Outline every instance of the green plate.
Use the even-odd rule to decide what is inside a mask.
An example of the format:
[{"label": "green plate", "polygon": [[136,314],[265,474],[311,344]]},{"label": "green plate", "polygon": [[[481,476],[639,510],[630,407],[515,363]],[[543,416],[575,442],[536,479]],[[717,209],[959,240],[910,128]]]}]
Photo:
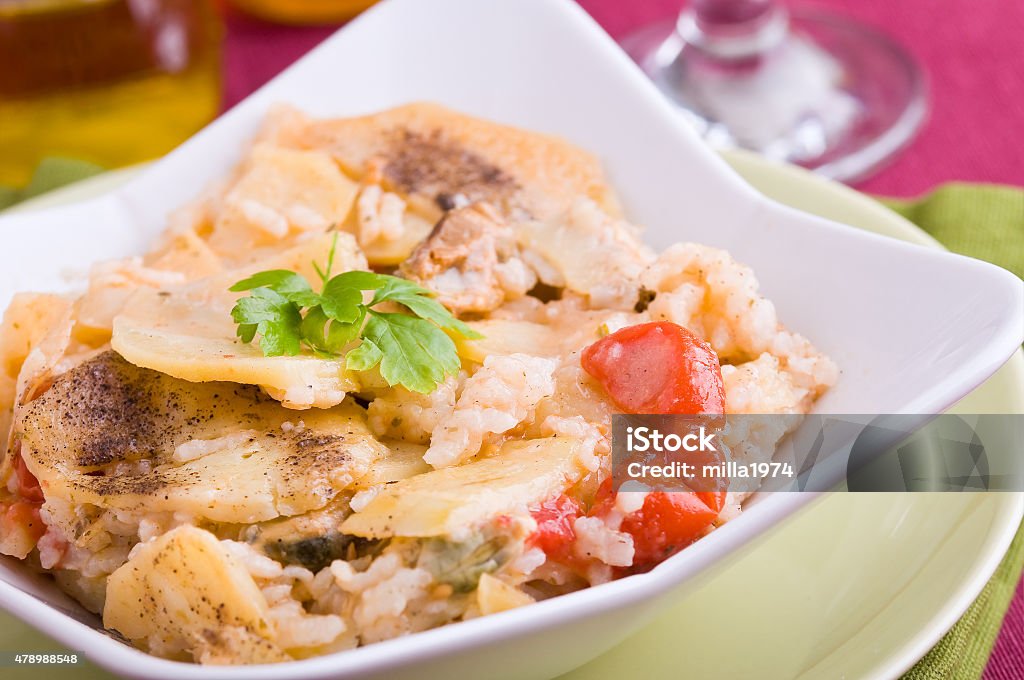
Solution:
[{"label": "green plate", "polygon": [[[898,676],[929,650],[967,608],[995,570],[1019,524],[1024,504],[1021,494],[918,494],[836,494],[827,496],[718,565],[654,622],[619,646],[565,676],[563,680],[621,680],[625,678],[858,678]],[[865,196],[792,167],[775,164],[747,154],[729,153],[726,158],[748,181],[768,195],[797,208],[881,234],[930,247],[941,247],[916,227]],[[954,407],[961,413],[1024,413],[1024,357],[1019,351],[998,373]],[[127,181],[138,169],[127,169],[99,176],[18,206],[17,210],[32,210],[94,196]],[[18,652],[60,649],[58,645],[5,614],[0,614],[0,650]],[[88,665],[71,668],[46,667],[45,678],[109,678],[105,672]],[[38,670],[3,668],[3,677],[15,680],[41,677]]]}]

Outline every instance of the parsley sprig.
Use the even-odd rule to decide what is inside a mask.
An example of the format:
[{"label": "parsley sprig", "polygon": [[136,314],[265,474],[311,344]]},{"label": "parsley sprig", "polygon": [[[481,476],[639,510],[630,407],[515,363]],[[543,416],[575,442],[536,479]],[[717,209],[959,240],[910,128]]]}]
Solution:
[{"label": "parsley sprig", "polygon": [[[336,237],[323,270],[314,261],[313,266],[320,279],[321,291],[316,293],[304,276],[292,271],[279,269],[260,272],[233,285],[231,292],[249,292],[248,296],[239,299],[230,314],[237,325],[237,337],[249,344],[259,335],[259,344],[265,356],[295,356],[306,347],[321,357],[343,359],[347,370],[367,371],[379,366],[380,374],[390,386],[401,385],[415,392],[429,393],[448,375],[457,373],[461,365],[454,343],[445,330],[453,331],[467,338],[483,337],[454,316],[425,289],[406,279],[365,271],[349,271],[331,277],[337,241]],[[378,310],[374,308],[386,302],[395,303],[411,313]],[[364,292],[373,292],[370,301],[364,303]]]}]

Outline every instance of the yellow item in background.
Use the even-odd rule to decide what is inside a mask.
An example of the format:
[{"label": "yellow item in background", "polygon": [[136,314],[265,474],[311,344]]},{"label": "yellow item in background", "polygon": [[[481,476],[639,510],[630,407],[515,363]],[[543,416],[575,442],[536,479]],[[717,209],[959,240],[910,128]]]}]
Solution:
[{"label": "yellow item in background", "polygon": [[220,46],[222,31],[218,18],[206,0],[16,0],[0,3],[0,139],[0,185],[24,186],[41,160],[49,156],[71,157],[111,168],[156,157],[168,152],[216,116],[221,100]]},{"label": "yellow item in background", "polygon": [[377,0],[230,0],[236,7],[252,15],[271,21],[290,24],[316,24],[340,22],[351,18],[374,4]]}]

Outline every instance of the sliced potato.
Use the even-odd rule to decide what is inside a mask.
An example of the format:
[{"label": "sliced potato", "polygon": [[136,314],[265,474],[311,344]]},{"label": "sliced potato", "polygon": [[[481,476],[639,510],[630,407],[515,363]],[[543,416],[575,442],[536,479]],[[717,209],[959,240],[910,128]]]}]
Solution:
[{"label": "sliced potato", "polygon": [[[236,336],[236,325],[229,312],[240,294],[227,291],[230,286],[257,271],[280,268],[297,271],[315,282],[312,262],[324,263],[333,241],[333,235],[321,235],[271,258],[238,270],[220,274],[186,285],[159,290],[143,289],[136,292],[116,319],[110,345],[130,363],[193,382],[222,381],[263,386],[273,398],[290,408],[330,407],[342,402],[348,392],[356,391],[359,387],[352,373],[345,370],[339,362],[306,354],[296,356],[265,357],[257,343],[243,344]],[[350,235],[340,233],[335,256],[335,272],[367,267]]]},{"label": "sliced potato", "polygon": [[137,290],[154,290],[164,286],[180,285],[186,280],[183,274],[143,266],[139,258],[131,258],[126,260],[107,262],[95,266],[90,274],[88,289],[75,301],[74,310],[75,322],[73,336],[75,340],[93,347],[98,347],[109,342],[111,336],[113,319],[124,309],[126,303]]},{"label": "sliced potato", "polygon": [[193,652],[196,656],[220,653],[234,657],[236,662],[249,660],[246,653],[264,661],[285,660],[287,656],[268,640],[273,634],[265,598],[245,567],[228,553],[212,533],[185,524],[136,549],[130,560],[111,574],[107,580],[106,597],[103,613],[103,626],[116,630],[130,640],[142,643],[154,636],[166,645],[176,646]]},{"label": "sliced potato", "polygon": [[[434,223],[410,210],[406,210],[402,219],[404,230],[399,238],[391,240],[379,238],[370,243],[363,244],[362,248],[369,263],[375,266],[385,267],[396,266],[408,258],[419,243],[423,241],[430,233]],[[354,210],[345,226],[348,231],[356,231]]]},{"label": "sliced potato", "polygon": [[16,380],[23,363],[29,353],[60,321],[71,308],[71,300],[58,295],[42,293],[19,293],[14,296],[4,313],[0,329],[0,373]]},{"label": "sliced potato", "polygon": [[149,266],[158,269],[180,272],[189,280],[213,275],[223,270],[224,266],[222,261],[210,247],[206,241],[196,233],[195,229],[187,229],[170,236],[160,251],[152,254]]},{"label": "sliced potato", "polygon": [[371,538],[402,537],[427,537],[453,535],[483,523],[497,515],[508,513],[556,495],[582,477],[584,470],[577,457],[579,442],[566,436],[525,441],[511,441],[502,446],[496,455],[464,465],[436,470],[387,485],[363,510],[348,517],[341,528],[344,533]]},{"label": "sliced potato", "polygon": [[329,120],[309,120],[279,142],[294,147],[328,149],[350,175],[361,178],[372,167],[382,176],[385,186],[406,198],[410,205],[424,212],[435,207],[443,195],[463,194],[470,202],[487,201],[508,217],[518,218],[527,215],[543,220],[563,212],[574,196],[586,195],[610,214],[619,214],[618,202],[606,181],[600,164],[594,156],[558,138],[485,121],[430,103],[414,103],[367,116]]},{"label": "sliced potato", "polygon": [[214,222],[214,229],[209,242],[214,251],[232,258],[239,251],[254,245],[272,243],[294,232],[325,232],[332,225],[343,222],[351,208],[357,192],[357,184],[344,175],[328,154],[322,151],[286,149],[260,143],[252,150],[239,178],[226,194],[221,211]]},{"label": "sliced potato", "polygon": [[51,317],[53,322],[49,329],[34,341],[31,350],[24,359],[17,379],[15,395],[15,405],[30,401],[40,391],[45,389],[51,374],[68,353],[72,346],[72,334],[74,323],[72,306],[61,307],[60,313]]},{"label": "sliced potato", "polygon": [[231,336],[235,327],[227,310],[197,307],[189,300],[174,296],[162,296],[153,291],[137,295],[134,302],[139,307],[116,318],[111,344],[114,349],[133,364],[193,382],[221,381],[261,385],[273,397],[287,407],[301,409],[312,407],[326,408],[341,403],[347,393],[360,389],[354,377],[337,361],[321,359],[311,354],[293,356],[265,357],[257,344],[244,344]]},{"label": "sliced potato", "polygon": [[488,355],[504,355],[520,353],[535,356],[556,356],[561,353],[564,335],[551,325],[515,320],[495,319],[468,323],[472,328],[484,337],[479,339],[469,339],[459,334],[453,334],[457,349],[461,357],[466,360],[481,363]]},{"label": "sliced potato", "polygon": [[[610,218],[591,203],[583,201],[573,204],[569,211],[552,222],[528,221],[519,225],[516,233],[525,257],[539,258],[548,266],[539,268],[538,273],[543,282],[556,287],[564,287],[579,294],[591,296],[592,300],[606,306],[607,298],[614,293],[615,283],[630,291],[629,304],[635,302],[639,284],[633,281],[653,258],[653,254],[643,244],[636,233],[623,222]],[[554,278],[544,272],[553,270]]]},{"label": "sliced potato", "polygon": [[427,446],[398,440],[384,440],[383,444],[388,447],[389,451],[385,456],[376,461],[368,473],[356,482],[355,488],[366,489],[381,484],[386,484],[402,480],[433,470],[423,459]]},{"label": "sliced potato", "polygon": [[487,615],[511,609],[535,602],[532,597],[515,587],[489,574],[484,573],[480,576],[476,592],[476,599],[478,607],[483,615]]},{"label": "sliced potato", "polygon": [[199,281],[196,287],[207,287],[212,295],[222,294],[237,297],[226,290],[233,284],[257,272],[275,269],[285,269],[302,274],[315,288],[318,278],[314,264],[324,267],[333,245],[335,252],[332,270],[334,274],[346,271],[368,269],[368,264],[352,235],[342,231],[334,231],[322,234],[307,235],[293,242],[291,246],[282,249],[281,244],[253,250],[251,258],[247,258],[247,263]]},{"label": "sliced potato", "polygon": [[48,334],[58,326],[67,325],[67,318],[71,308],[71,300],[52,294],[19,293],[13,297],[0,322],[0,480],[6,480],[9,468],[6,453],[14,407],[18,394],[18,378],[25,360],[33,349],[39,345]]},{"label": "sliced potato", "polygon": [[533,356],[554,357],[565,355],[597,341],[604,335],[609,324],[613,324],[616,328],[646,320],[636,314],[603,310],[573,312],[565,321],[556,319],[550,323],[539,323],[521,320],[493,319],[469,322],[470,326],[485,337],[478,339],[469,339],[457,334],[452,334],[459,354],[465,360],[480,363],[488,356],[520,353]]},{"label": "sliced potato", "polygon": [[22,454],[30,470],[39,480],[45,496],[110,509],[135,512],[183,512],[218,522],[251,523],[318,510],[368,472],[372,464],[388,450],[369,433],[361,407],[350,404],[296,414],[263,395],[256,387],[219,382],[195,384],[131,365],[109,350],[57,377],[47,392],[17,410],[15,432],[22,440]]}]

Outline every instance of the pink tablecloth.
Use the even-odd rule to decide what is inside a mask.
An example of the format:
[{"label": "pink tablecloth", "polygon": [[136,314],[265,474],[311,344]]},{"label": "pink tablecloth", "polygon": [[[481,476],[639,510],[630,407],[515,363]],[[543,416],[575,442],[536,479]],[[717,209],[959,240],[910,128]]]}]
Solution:
[{"label": "pink tablecloth", "polygon": [[[831,8],[884,29],[910,49],[925,65],[933,94],[929,120],[913,143],[886,168],[857,186],[864,191],[893,196],[916,196],[943,182],[954,180],[1003,183],[1024,186],[1024,61],[1024,3],[1020,0],[946,0],[938,3],[928,0],[818,0],[814,5]],[[277,27],[230,13],[226,50],[226,104],[233,105],[332,32],[334,27]],[[678,0],[578,0],[616,38],[650,21],[671,16],[682,3]],[[1024,591],[1019,587],[985,675],[990,680],[1014,680],[1021,677],[1024,646]]]},{"label": "pink tablecloth", "polygon": [[[911,50],[925,64],[933,92],[930,118],[913,144],[886,168],[857,187],[866,191],[895,196],[914,196],[950,179],[1024,185],[1024,154],[1019,133],[1024,125],[1024,3],[1019,0],[946,0],[938,3],[927,0],[817,0],[816,5],[833,8],[887,30]],[[331,33],[334,27],[296,28],[269,25],[234,15],[230,16],[226,58],[228,105],[235,103]],[[649,21],[670,16],[681,4],[680,0],[579,0],[615,38]]]}]

